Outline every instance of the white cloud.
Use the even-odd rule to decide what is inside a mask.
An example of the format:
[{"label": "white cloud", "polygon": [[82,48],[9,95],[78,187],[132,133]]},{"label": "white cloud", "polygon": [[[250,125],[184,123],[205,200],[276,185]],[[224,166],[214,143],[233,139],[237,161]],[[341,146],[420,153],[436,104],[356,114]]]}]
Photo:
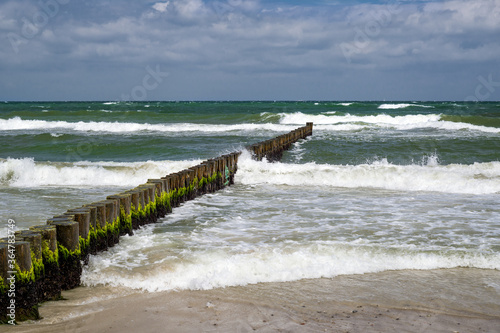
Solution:
[{"label": "white cloud", "polygon": [[436,3],[430,3],[425,5],[422,10],[409,14],[406,22],[409,27],[416,28],[428,32],[432,31],[440,33],[463,33],[469,30],[490,29],[498,29],[500,20],[500,0],[464,1],[447,1]]},{"label": "white cloud", "polygon": [[[463,1],[459,0],[421,3],[403,2],[396,7],[370,4],[320,7],[288,6],[281,4],[280,8],[255,1],[231,0],[212,2],[197,0],[171,0],[144,5],[142,11],[132,10],[118,17],[78,16],[79,12],[71,12],[70,3],[66,12],[61,12],[41,34],[20,47],[19,55],[15,55],[10,48],[0,48],[0,70],[7,67],[22,71],[37,57],[35,64],[41,68],[57,68],[61,71],[81,67],[98,76],[120,75],[131,68],[140,69],[152,64],[160,64],[166,69],[187,78],[191,75],[206,75],[213,78],[237,74],[241,80],[251,80],[264,74],[268,77],[291,77],[295,85],[300,86],[302,74],[315,75],[318,81],[346,82],[345,76],[350,80],[363,79],[366,69],[370,69],[370,75],[382,82],[389,69],[402,75],[422,66],[419,74],[434,77],[440,73],[435,71],[443,62],[462,73],[468,65],[497,62],[500,57],[500,0]],[[22,14],[0,24],[1,31],[9,32],[18,29]],[[343,43],[354,47],[349,64],[340,47]],[[97,64],[109,64],[104,71]],[[225,6],[214,6],[215,2]],[[0,92],[3,86],[0,78]],[[221,87],[226,83],[218,82]]]},{"label": "white cloud", "polygon": [[154,9],[160,12],[166,12],[168,7],[170,3],[170,1],[166,1],[168,2],[160,2],[156,3],[151,7]]},{"label": "white cloud", "polygon": [[173,2],[173,4],[180,16],[186,18],[190,18],[188,19],[199,17],[207,13],[207,9],[202,0],[180,0]]}]

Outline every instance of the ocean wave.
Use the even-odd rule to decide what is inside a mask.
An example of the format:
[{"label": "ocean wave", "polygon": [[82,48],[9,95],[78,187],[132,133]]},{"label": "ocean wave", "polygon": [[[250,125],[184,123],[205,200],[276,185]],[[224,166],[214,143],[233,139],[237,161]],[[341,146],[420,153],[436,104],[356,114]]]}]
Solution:
[{"label": "ocean wave", "polygon": [[441,115],[434,114],[424,115],[415,115],[393,116],[382,114],[364,116],[360,116],[348,114],[344,115],[337,115],[329,113],[328,114],[314,115],[305,114],[300,112],[290,114],[282,113],[280,123],[283,124],[303,124],[307,122],[312,122],[316,125],[317,124],[327,125],[336,124],[355,123],[359,124],[384,125],[402,126],[407,125],[418,125],[433,122],[437,122],[441,119]]},{"label": "ocean wave", "polygon": [[437,159],[432,157],[426,158],[423,164],[395,165],[384,159],[367,164],[351,165],[335,165],[310,163],[302,164],[272,163],[253,161],[245,152],[240,159],[236,176],[236,181],[245,184],[268,184],[302,186],[321,186],[351,188],[363,188],[367,187],[401,191],[426,191],[465,194],[489,194],[500,193],[500,162],[476,163],[469,165],[456,164],[444,165],[439,165]]},{"label": "ocean wave", "polygon": [[[243,184],[266,184],[301,186],[321,186],[351,188],[362,188],[367,187],[403,191],[427,191],[468,194],[489,194],[500,193],[500,162],[476,163],[469,165],[456,164],[440,165],[438,159],[432,155],[424,159],[422,164],[402,165],[394,165],[383,159],[371,163],[355,165],[339,165],[308,163],[304,164],[272,163],[255,161],[251,159],[248,152],[244,152],[239,161],[236,181]],[[78,162],[74,163],[54,162],[37,162],[32,158],[12,159],[0,159],[0,185],[12,187],[65,186],[134,186],[143,182],[150,178],[157,178],[192,166],[202,162],[196,160],[174,161],[112,162]]]},{"label": "ocean wave", "polygon": [[283,124],[274,124],[270,123],[260,124],[247,123],[223,125],[224,124],[206,124],[186,123],[164,124],[135,123],[117,122],[76,122],[56,121],[34,120],[24,120],[19,117],[16,117],[5,120],[0,118],[0,131],[26,130],[49,131],[54,129],[84,132],[132,133],[137,132],[168,132],[172,133],[189,132],[198,132],[215,133],[234,132],[243,131],[241,132],[257,131],[261,130],[277,132],[284,132],[294,130],[295,126]]},{"label": "ocean wave", "polygon": [[399,104],[382,104],[377,108],[380,109],[400,109],[410,107],[410,106],[415,107],[430,108],[434,108],[434,106],[421,105],[417,104],[401,103],[397,103]]},{"label": "ocean wave", "polygon": [[362,116],[348,114],[344,115],[339,115],[327,113],[316,115],[305,114],[301,112],[297,112],[292,114],[281,113],[280,123],[286,125],[297,124],[303,124],[307,122],[313,122],[315,130],[337,131],[352,130],[356,130],[369,127],[388,128],[393,128],[397,130],[406,130],[430,128],[448,131],[453,131],[468,130],[489,133],[500,133],[500,128],[477,125],[462,122],[446,121],[442,120],[443,116],[439,114],[423,114],[396,116],[382,114]]},{"label": "ocean wave", "polygon": [[[235,253],[226,249],[214,249],[194,252],[186,250],[182,260],[169,260],[165,262],[146,263],[135,255],[134,246],[144,253],[144,244],[150,244],[139,236],[141,242],[134,240],[132,247],[120,246],[99,256],[92,256],[82,275],[82,283],[87,286],[107,285],[124,287],[152,292],[171,290],[207,290],[215,288],[270,282],[283,282],[317,278],[331,278],[339,275],[373,273],[391,270],[403,270],[410,269],[421,270],[463,267],[494,269],[500,269],[500,256],[470,253],[459,253],[433,252],[403,249],[386,249],[373,246],[356,246],[334,242],[315,242],[274,246],[263,246],[247,252]],[[146,236],[150,241],[151,236]]]},{"label": "ocean wave", "polygon": [[84,161],[75,163],[53,162],[37,162],[32,158],[10,159],[0,159],[0,186],[21,187],[60,186],[128,186],[132,187],[145,182],[151,178],[159,178],[184,169],[200,163],[201,161],[194,160],[178,161],[155,161],[133,162],[88,162]]},{"label": "ocean wave", "polygon": [[308,122],[314,122],[315,130],[334,131],[349,131],[367,128],[390,128],[398,130],[406,130],[430,128],[447,131],[454,131],[467,130],[488,133],[500,133],[500,128],[473,124],[466,122],[462,122],[443,120],[446,116],[435,114],[424,114],[396,116],[382,114],[362,116],[349,114],[339,115],[334,111],[328,111],[321,114],[305,114],[301,112],[276,114],[268,113],[261,113],[262,120],[267,123],[212,124],[182,123],[163,123],[157,124],[125,122],[73,122],[61,121],[27,120],[16,117],[8,119],[0,119],[0,131],[33,131],[50,133],[56,130],[67,133],[79,132],[86,133],[149,133],[153,132],[164,133],[213,133],[221,135],[226,134],[235,135],[261,131],[272,132],[289,132]]}]

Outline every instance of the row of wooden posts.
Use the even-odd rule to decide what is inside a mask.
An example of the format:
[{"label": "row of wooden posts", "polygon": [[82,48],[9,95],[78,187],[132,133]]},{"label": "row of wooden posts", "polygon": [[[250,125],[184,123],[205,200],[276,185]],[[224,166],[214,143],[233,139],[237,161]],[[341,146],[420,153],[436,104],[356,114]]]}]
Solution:
[{"label": "row of wooden posts", "polygon": [[[156,221],[171,212],[172,208],[203,194],[214,192],[234,183],[234,176],[237,170],[237,163],[241,152],[234,152],[202,163],[193,167],[166,176],[159,179],[151,179],[133,189],[114,195],[110,195],[104,200],[84,205],[48,219],[46,225],[37,225],[25,230],[9,233],[9,237],[0,239],[0,322],[7,323],[28,319],[38,319],[38,304],[44,301],[61,298],[61,291],[78,287],[83,265],[87,263],[89,256],[106,250],[119,242],[119,237],[126,234],[132,235],[134,230]],[[271,161],[279,160],[284,150],[288,149],[293,143],[312,134],[312,122],[307,125],[273,139],[252,145],[248,149],[256,160],[265,158]]]}]

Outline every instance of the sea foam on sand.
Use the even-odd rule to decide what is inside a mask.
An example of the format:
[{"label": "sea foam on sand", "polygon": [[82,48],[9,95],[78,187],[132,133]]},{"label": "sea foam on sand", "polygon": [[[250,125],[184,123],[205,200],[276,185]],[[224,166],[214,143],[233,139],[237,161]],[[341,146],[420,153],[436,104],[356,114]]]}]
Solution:
[{"label": "sea foam on sand", "polygon": [[232,287],[202,291],[194,291],[124,294],[123,290],[117,290],[117,298],[110,298],[114,290],[107,287],[89,288],[82,287],[62,293],[66,300],[46,303],[39,309],[45,319],[38,322],[27,322],[16,328],[6,327],[6,332],[115,332],[275,332],[425,332],[495,332],[500,325],[500,309],[499,286],[495,281],[499,280],[500,272],[494,270],[460,269],[386,272],[371,274],[339,276],[333,279],[316,279],[282,283],[263,283],[241,287]]}]

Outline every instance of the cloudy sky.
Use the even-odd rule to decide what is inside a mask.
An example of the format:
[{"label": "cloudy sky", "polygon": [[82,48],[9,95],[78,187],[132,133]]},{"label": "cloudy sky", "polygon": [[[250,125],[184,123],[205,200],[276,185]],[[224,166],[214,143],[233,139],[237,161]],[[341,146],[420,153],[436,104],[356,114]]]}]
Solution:
[{"label": "cloudy sky", "polygon": [[1,0],[0,9],[0,100],[309,100],[500,100],[500,0],[434,1],[411,0],[399,1],[289,0],[172,0],[161,2],[140,0]]}]

